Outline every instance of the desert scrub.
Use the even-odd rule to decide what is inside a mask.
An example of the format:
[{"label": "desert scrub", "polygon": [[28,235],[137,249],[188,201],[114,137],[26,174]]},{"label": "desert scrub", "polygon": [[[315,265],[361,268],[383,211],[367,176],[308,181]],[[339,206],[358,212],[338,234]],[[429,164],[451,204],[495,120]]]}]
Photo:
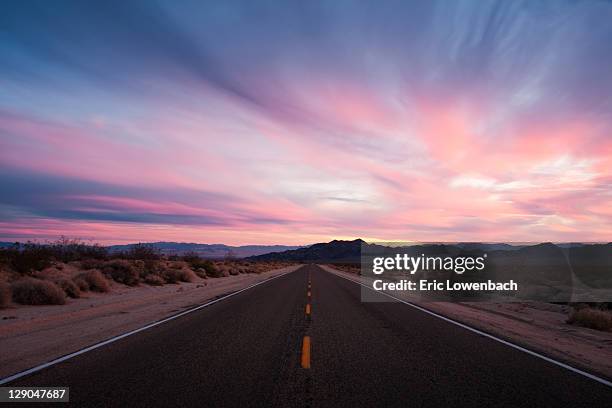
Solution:
[{"label": "desert scrub", "polygon": [[73,283],[75,283],[81,292],[84,292],[89,291],[89,285],[87,281],[81,276],[77,276],[72,279]]},{"label": "desert scrub", "polygon": [[144,281],[147,284],[154,286],[160,286],[164,285],[165,281],[161,276],[152,273],[145,276]]},{"label": "desert scrub", "polygon": [[130,286],[134,286],[138,284],[140,280],[140,274],[137,269],[126,260],[114,260],[105,265],[103,270],[106,275],[111,277],[114,281]]},{"label": "desert scrub", "polygon": [[96,269],[100,269],[104,266],[104,262],[100,260],[96,259],[87,259],[82,261],[81,260],[80,265],[81,269],[86,270]]},{"label": "desert scrub", "polygon": [[91,271],[84,272],[78,275],[74,278],[74,282],[81,288],[83,287],[84,283],[87,285],[87,290],[98,292],[110,292],[110,286],[109,282],[102,273],[96,270],[89,270]]},{"label": "desert scrub", "polygon": [[612,331],[612,313],[609,311],[584,307],[586,308],[575,309],[572,311],[567,321],[567,323],[602,331]]},{"label": "desert scrub", "polygon": [[7,283],[0,281],[0,308],[4,308],[8,306],[10,304],[11,298],[11,292],[10,287]]},{"label": "desert scrub", "polygon": [[197,253],[193,252],[189,252],[182,257],[183,261],[187,262],[192,270],[194,270],[197,275],[202,278],[211,277],[221,277],[222,275],[217,269],[212,261],[205,259],[201,258]]},{"label": "desert scrub", "polygon": [[229,274],[226,270],[226,268],[224,264],[213,264],[211,263],[210,269],[206,269],[206,275],[209,277],[216,278],[220,278],[225,276],[229,276]]},{"label": "desert scrub", "polygon": [[12,283],[11,288],[13,301],[20,304],[29,305],[60,305],[65,303],[65,295],[63,290],[53,282],[27,277]]},{"label": "desert scrub", "polygon": [[79,298],[81,293],[80,287],[76,283],[71,280],[67,279],[58,279],[55,283],[61,288],[68,297],[73,298]]},{"label": "desert scrub", "polygon": [[166,283],[190,282],[193,282],[196,278],[194,272],[189,269],[184,268],[180,269],[169,268],[169,269],[164,270],[161,274]]}]

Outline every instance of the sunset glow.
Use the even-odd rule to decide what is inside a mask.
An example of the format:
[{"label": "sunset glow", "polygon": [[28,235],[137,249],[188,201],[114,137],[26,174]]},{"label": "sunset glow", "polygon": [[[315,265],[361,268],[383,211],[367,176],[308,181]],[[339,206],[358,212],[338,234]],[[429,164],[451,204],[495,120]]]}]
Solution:
[{"label": "sunset glow", "polygon": [[235,244],[304,244],[342,238],[424,241],[611,241],[612,221],[612,4],[606,2],[369,2],[256,2],[180,2],[91,2],[15,3],[0,15],[0,216],[0,240],[56,239],[60,234],[107,243],[161,240]]}]

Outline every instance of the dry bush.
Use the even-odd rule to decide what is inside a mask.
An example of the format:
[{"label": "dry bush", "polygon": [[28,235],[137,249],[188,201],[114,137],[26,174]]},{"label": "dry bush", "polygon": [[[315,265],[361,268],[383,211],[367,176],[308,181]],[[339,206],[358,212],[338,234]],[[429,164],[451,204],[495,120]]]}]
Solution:
[{"label": "dry bush", "polygon": [[13,300],[17,303],[28,305],[60,305],[65,303],[65,295],[62,289],[52,282],[27,277],[29,278],[23,278],[15,282],[11,285]]},{"label": "dry bush", "polygon": [[207,270],[207,275],[214,278],[218,278],[225,277],[229,276],[229,267],[223,263],[216,263],[214,266],[214,270],[213,270],[209,273]]},{"label": "dry bush", "polygon": [[97,292],[110,292],[110,284],[103,274],[96,270],[91,270],[82,273],[77,276],[74,280],[77,285],[81,287],[80,280],[84,281],[87,285],[89,290]]},{"label": "dry bush", "polygon": [[65,277],[65,273],[54,265],[39,271],[33,272],[31,275],[32,277],[43,280],[57,281]]},{"label": "dry bush", "polygon": [[5,308],[10,304],[11,298],[11,292],[10,287],[7,283],[0,281],[0,308]]},{"label": "dry bush", "polygon": [[112,278],[116,282],[131,286],[134,286],[138,284],[140,280],[140,274],[138,270],[126,260],[115,260],[105,265],[104,269],[104,273]]},{"label": "dry bush", "polygon": [[89,291],[89,285],[87,281],[82,277],[80,276],[78,276],[72,279],[72,281],[76,284],[80,291]]},{"label": "dry bush", "polygon": [[101,260],[95,259],[86,259],[82,261],[81,260],[80,265],[81,269],[85,270],[98,269],[102,269],[105,263]]},{"label": "dry bush", "polygon": [[597,330],[604,331],[612,331],[612,313],[608,311],[590,308],[574,309],[566,323],[578,325]]},{"label": "dry bush", "polygon": [[164,270],[160,272],[160,276],[163,278],[166,283],[172,283],[170,284],[176,283],[180,281],[179,277],[180,273],[180,271],[176,269],[169,268]]},{"label": "dry bush", "polygon": [[222,272],[218,270],[218,269],[214,263],[210,261],[206,260],[206,261],[201,262],[199,267],[204,270],[204,274],[208,277],[218,278],[223,276]]},{"label": "dry bush", "polygon": [[135,260],[157,260],[161,258],[161,254],[159,250],[151,245],[142,243],[138,243],[130,246],[128,250],[122,253],[117,254],[118,257],[130,259]]},{"label": "dry bush", "polygon": [[190,269],[186,268],[182,268],[181,273],[182,273],[180,279],[183,282],[193,282],[197,277],[194,272]]},{"label": "dry bush", "polygon": [[181,269],[186,268],[189,266],[186,262],[180,261],[170,261],[172,262],[167,262],[167,266],[170,268],[175,269]]},{"label": "dry bush", "polygon": [[55,282],[65,293],[68,297],[73,298],[79,298],[81,293],[80,287],[74,282],[72,280],[66,279],[60,279]]},{"label": "dry bush", "polygon": [[10,266],[14,270],[20,274],[29,274],[35,271],[39,271],[48,267],[51,266],[53,258],[53,251],[47,246],[29,242],[28,243],[19,245],[9,248],[0,250],[2,256],[3,262]]},{"label": "dry bush", "polygon": [[193,282],[196,278],[196,276],[192,270],[184,268],[182,269],[175,269],[171,268],[163,271],[161,275],[167,283],[177,283],[181,281],[184,282]]},{"label": "dry bush", "polygon": [[154,274],[148,274],[144,279],[144,283],[154,286],[159,286],[164,285],[165,281],[161,276]]},{"label": "dry bush", "polygon": [[0,249],[0,263],[10,266],[15,271],[22,275],[30,275],[36,271],[40,271],[52,265],[57,262],[69,262],[92,258],[95,259],[107,259],[107,248],[96,245],[91,245],[83,243],[76,239],[68,239],[63,237],[57,242],[44,244],[29,242],[22,244],[17,243],[9,248]]},{"label": "dry bush", "polygon": [[199,277],[203,279],[206,279],[207,277],[206,270],[202,268],[197,268],[195,269],[194,270],[195,274]]}]

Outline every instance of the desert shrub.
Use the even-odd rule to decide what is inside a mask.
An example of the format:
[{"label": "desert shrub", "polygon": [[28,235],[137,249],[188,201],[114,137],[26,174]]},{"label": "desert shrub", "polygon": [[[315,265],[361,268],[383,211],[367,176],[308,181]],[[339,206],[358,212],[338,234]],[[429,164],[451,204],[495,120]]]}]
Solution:
[{"label": "desert shrub", "polygon": [[81,273],[75,278],[75,283],[81,288],[80,282],[81,280],[85,282],[88,286],[88,290],[99,292],[110,292],[110,285],[108,281],[104,276],[104,275],[97,270],[92,270]]},{"label": "desert shrub", "polygon": [[199,277],[203,279],[206,279],[207,277],[206,270],[202,268],[197,268],[195,269],[194,270],[195,274]]},{"label": "desert shrub", "polygon": [[71,239],[66,237],[62,237],[57,241],[47,245],[52,253],[54,259],[67,263],[67,262],[78,261],[85,259],[96,259],[100,260],[107,259],[108,255],[108,251],[106,247],[101,246],[97,244],[87,244],[78,239]]},{"label": "desert shrub", "polygon": [[167,283],[176,283],[180,281],[179,274],[180,276],[180,271],[176,269],[166,269],[162,271],[161,271],[160,275],[164,280]]},{"label": "desert shrub", "polygon": [[104,273],[111,277],[116,282],[131,286],[134,286],[138,284],[140,280],[140,275],[137,269],[132,266],[128,261],[124,260],[115,260],[105,265],[104,270],[103,268]]},{"label": "desert shrub", "polygon": [[17,243],[11,247],[0,250],[0,263],[7,265],[20,274],[30,274],[35,271],[39,271],[49,267],[55,262],[64,262],[64,263],[86,259],[106,259],[108,255],[106,248],[95,244],[93,245],[86,244],[74,239],[61,238],[60,240],[49,244],[41,244],[30,242],[23,244]]},{"label": "desert shrub", "polygon": [[193,282],[196,278],[195,274],[191,270],[183,268],[184,269],[174,269],[170,268],[163,271],[161,275],[167,283],[177,283],[181,281],[184,282]]},{"label": "desert shrub", "polygon": [[10,304],[11,298],[11,292],[10,287],[7,283],[3,282],[0,281],[0,308],[4,308],[6,307]]},{"label": "desert shrub", "polygon": [[65,303],[65,295],[62,289],[52,282],[27,277],[14,282],[11,286],[13,300],[17,303],[28,305],[60,305]]},{"label": "desert shrub", "polygon": [[32,277],[43,280],[47,280],[54,281],[62,278],[64,274],[61,270],[54,266],[46,268],[41,271],[35,271],[28,275]]},{"label": "desert shrub", "polygon": [[205,271],[207,276],[210,277],[215,278],[219,278],[224,276],[223,270],[222,269],[217,267],[214,263],[210,261],[206,261],[206,262],[202,267]]},{"label": "desert shrub", "polygon": [[142,265],[139,269],[139,271],[141,278],[144,278],[150,274],[160,275],[164,269],[165,265],[162,261],[154,260],[146,260],[142,261]]},{"label": "desert shrub", "polygon": [[608,311],[584,307],[586,308],[574,309],[568,319],[566,323],[578,325],[589,328],[602,331],[612,331],[612,314]]},{"label": "desert shrub", "polygon": [[80,276],[78,276],[72,279],[72,280],[77,286],[81,292],[88,291],[89,291],[89,285],[87,281],[82,277]]},{"label": "desert shrub", "polygon": [[196,279],[196,275],[195,274],[191,269],[186,269],[186,268],[181,270],[180,280],[183,282],[192,282]]},{"label": "desert shrub", "polygon": [[76,283],[71,280],[67,279],[60,279],[55,282],[64,292],[68,297],[73,298],[79,298],[81,293],[81,291],[79,287]]},{"label": "desert shrub", "polygon": [[[187,252],[183,257],[183,261],[187,262],[193,270],[203,269],[205,274],[209,276],[216,277],[220,276],[219,272],[212,261],[202,258],[195,252]],[[198,275],[200,276],[201,271]]]},{"label": "desert shrub", "polygon": [[102,260],[89,258],[91,259],[85,259],[80,262],[80,265],[81,269],[86,270],[96,269],[100,269],[104,266],[104,262]]},{"label": "desert shrub", "polygon": [[154,286],[159,286],[164,285],[165,281],[161,276],[154,274],[148,274],[144,279],[144,283]]},{"label": "desert shrub", "polygon": [[20,246],[19,244],[11,248],[3,250],[3,257],[8,261],[7,264],[20,274],[27,274],[44,269],[52,265],[53,253],[49,247],[44,245],[29,242]]},{"label": "desert shrub", "polygon": [[185,262],[181,261],[178,261],[174,262],[168,262],[167,265],[169,268],[176,269],[182,269],[188,267],[188,264]]},{"label": "desert shrub", "polygon": [[161,258],[160,252],[154,247],[146,244],[139,243],[134,245],[133,245],[126,251],[124,253],[118,254],[120,258],[125,258],[135,260],[157,260]]}]

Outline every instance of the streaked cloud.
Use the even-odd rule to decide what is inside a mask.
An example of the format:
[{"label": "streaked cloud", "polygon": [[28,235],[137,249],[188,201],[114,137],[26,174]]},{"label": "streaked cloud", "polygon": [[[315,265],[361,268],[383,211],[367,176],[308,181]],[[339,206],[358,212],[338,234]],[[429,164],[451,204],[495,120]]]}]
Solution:
[{"label": "streaked cloud", "polygon": [[168,1],[95,2],[55,1],[8,2],[0,16],[0,213],[0,239],[52,238],[64,234],[114,242],[160,239],[237,243],[303,243],[339,237],[360,237],[407,240],[584,241],[608,240],[612,224],[612,52],[612,6],[609,2],[389,1],[380,2]]}]

